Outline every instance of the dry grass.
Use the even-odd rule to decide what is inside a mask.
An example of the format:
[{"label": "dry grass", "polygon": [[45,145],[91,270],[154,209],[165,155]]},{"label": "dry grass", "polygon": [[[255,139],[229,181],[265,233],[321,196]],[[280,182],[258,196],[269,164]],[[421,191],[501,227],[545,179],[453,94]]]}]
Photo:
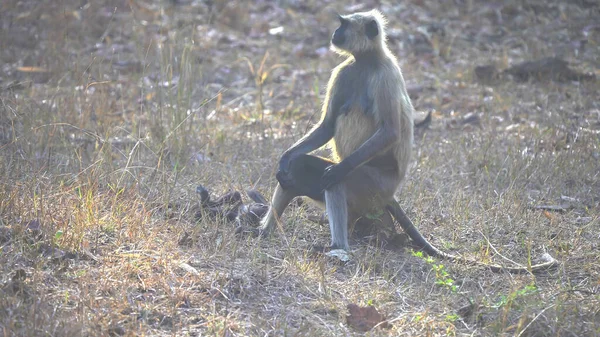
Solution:
[{"label": "dry grass", "polygon": [[[600,30],[597,25],[600,9],[590,2],[506,1],[497,7],[474,1],[441,5],[429,0],[380,5],[390,19],[392,49],[397,53],[418,110],[434,109],[433,125],[417,134],[414,165],[399,197],[411,217],[437,246],[482,260],[509,263],[499,255],[527,265],[547,251],[560,261],[560,267],[546,274],[515,276],[434,260],[364,242],[354,242],[354,259],[346,265],[308,254],[309,248],[328,241],[328,229],[305,219],[317,210],[303,205],[290,208],[279,231],[269,239],[239,239],[226,221],[194,221],[189,210],[198,202],[194,186],[204,184],[215,194],[255,187],[268,196],[274,184],[273,172],[278,156],[315,121],[330,68],[340,60],[324,51],[334,24],[320,2],[258,2],[245,5],[222,1],[153,2],[149,1],[6,1],[0,4],[0,262],[0,332],[5,335],[39,336],[98,335],[317,336],[362,335],[345,324],[346,304],[374,305],[392,321],[392,329],[375,329],[368,336],[429,335],[600,336],[600,87],[597,82],[500,82],[487,87],[472,80],[473,66],[493,63],[502,68],[518,62],[556,54],[570,61],[577,70],[600,74]],[[564,212],[549,212],[531,208],[540,205],[564,205]],[[344,11],[363,8],[332,0],[329,7]],[[181,207],[164,211],[171,202]]]}]

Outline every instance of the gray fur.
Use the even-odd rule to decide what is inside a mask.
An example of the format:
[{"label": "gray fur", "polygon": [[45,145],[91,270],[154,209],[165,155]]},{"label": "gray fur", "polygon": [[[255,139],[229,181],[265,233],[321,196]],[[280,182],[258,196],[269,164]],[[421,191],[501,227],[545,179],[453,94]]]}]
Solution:
[{"label": "gray fur", "polygon": [[349,249],[348,238],[348,213],[345,186],[342,184],[338,184],[325,191],[325,201],[326,209],[328,214],[331,233],[331,249],[342,249],[347,250]]},{"label": "gray fur", "polygon": [[[344,16],[340,28],[334,33],[333,44],[334,51],[349,57],[332,71],[324,102],[321,121],[311,131],[284,153],[281,159],[277,176],[280,183],[275,190],[271,210],[263,221],[261,229],[264,234],[268,233],[291,199],[305,189],[294,184],[301,182],[302,186],[315,177],[314,171],[310,177],[301,170],[291,170],[292,166],[296,168],[303,163],[294,162],[304,155],[328,143],[332,151],[331,159],[323,159],[323,175],[311,191],[323,185],[325,206],[329,216],[332,248],[348,249],[348,223],[354,223],[356,219],[376,209],[383,210],[403,180],[408,166],[413,137],[413,108],[407,93],[401,71],[395,58],[385,44],[385,20],[379,12],[371,11]],[[373,32],[373,21],[377,26],[377,35],[367,36],[368,31]]]}]

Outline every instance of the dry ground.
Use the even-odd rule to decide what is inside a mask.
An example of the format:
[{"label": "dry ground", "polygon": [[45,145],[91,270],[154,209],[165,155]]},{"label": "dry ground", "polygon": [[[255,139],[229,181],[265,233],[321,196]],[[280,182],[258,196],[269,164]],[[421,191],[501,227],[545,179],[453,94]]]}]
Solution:
[{"label": "dry ground", "polygon": [[[600,7],[595,1],[435,1],[431,0],[346,2],[342,1],[155,1],[145,0],[51,1],[3,0],[0,7],[0,333],[6,336],[153,335],[251,336],[357,336],[363,334],[346,324],[347,304],[373,305],[393,323],[390,329],[373,329],[368,335],[600,336],[600,86],[597,81],[555,81],[533,78],[523,83],[504,78],[484,84],[474,80],[474,66],[493,64],[500,69],[548,56],[562,57],[578,72],[600,75]],[[329,37],[336,24],[329,11],[351,12],[377,6],[390,18],[389,43],[399,59],[417,111],[433,110],[432,126],[417,133],[413,166],[399,199],[423,233],[439,247],[483,261],[531,263],[545,251],[561,261],[558,269],[537,275],[495,274],[483,269],[420,257],[407,249],[387,249],[364,241],[353,243],[354,257],[347,265],[306,253],[314,244],[327,244],[328,228],[306,219],[319,211],[304,204],[289,209],[278,232],[269,239],[236,238],[233,226],[221,220],[194,221],[189,209],[199,201],[194,186],[203,184],[214,194],[255,188],[270,197],[277,157],[316,121],[329,71],[340,59],[327,50]],[[542,205],[555,206],[555,211],[533,208]],[[181,207],[164,211],[171,202]]]}]

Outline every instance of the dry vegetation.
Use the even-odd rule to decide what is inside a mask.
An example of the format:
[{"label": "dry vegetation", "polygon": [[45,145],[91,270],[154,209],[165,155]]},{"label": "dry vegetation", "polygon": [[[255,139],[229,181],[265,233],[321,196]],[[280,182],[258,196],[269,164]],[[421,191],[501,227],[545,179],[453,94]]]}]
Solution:
[{"label": "dry vegetation", "polygon": [[[0,334],[30,336],[109,335],[298,336],[357,336],[363,334],[346,323],[347,304],[373,305],[391,321],[390,327],[367,332],[372,336],[430,335],[600,336],[600,86],[597,81],[557,81],[535,77],[521,83],[509,77],[482,84],[475,80],[475,66],[493,64],[499,69],[548,56],[559,56],[578,72],[600,75],[600,8],[594,1],[446,1],[420,0],[349,4],[345,1],[163,1],[137,0],[61,1],[3,0],[0,9]],[[531,263],[546,251],[561,261],[558,269],[538,275],[495,274],[483,269],[428,259],[405,249],[390,249],[364,241],[353,242],[354,260],[344,264],[306,253],[315,244],[327,244],[329,228],[306,220],[319,210],[301,204],[289,210],[280,229],[269,239],[236,238],[233,225],[221,220],[196,221],[189,210],[199,201],[194,187],[201,183],[214,193],[255,188],[270,197],[277,156],[317,120],[324,87],[331,68],[341,60],[328,51],[328,39],[335,26],[328,10],[354,11],[378,6],[390,18],[390,47],[399,57],[417,111],[434,110],[431,127],[417,131],[414,164],[399,199],[423,233],[441,248],[484,261]],[[534,207],[555,206],[550,211]]]}]

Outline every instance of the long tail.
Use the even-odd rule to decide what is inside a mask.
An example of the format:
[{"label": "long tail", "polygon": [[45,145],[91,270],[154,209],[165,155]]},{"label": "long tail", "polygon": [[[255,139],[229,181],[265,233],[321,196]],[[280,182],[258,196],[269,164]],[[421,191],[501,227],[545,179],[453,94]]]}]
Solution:
[{"label": "long tail", "polygon": [[495,264],[489,264],[474,260],[450,254],[440,250],[434,246],[428,241],[423,236],[408,217],[396,200],[387,204],[386,208],[407,234],[421,250],[431,256],[452,260],[469,264],[482,266],[488,268],[494,272],[503,272],[507,271],[513,273],[532,273],[547,270],[558,265],[558,261],[548,254],[541,256],[547,261],[542,263],[528,267],[507,267]]}]

